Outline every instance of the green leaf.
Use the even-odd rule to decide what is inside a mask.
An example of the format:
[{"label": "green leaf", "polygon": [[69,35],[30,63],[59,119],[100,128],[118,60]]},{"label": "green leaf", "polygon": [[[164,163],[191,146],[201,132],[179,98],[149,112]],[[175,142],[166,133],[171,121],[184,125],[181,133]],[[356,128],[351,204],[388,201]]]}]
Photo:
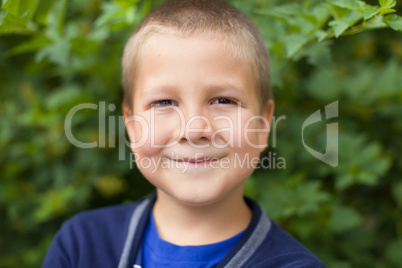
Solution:
[{"label": "green leaf", "polygon": [[[320,69],[324,69],[328,68],[333,65],[332,61],[332,57],[331,53],[330,46],[332,42],[330,41],[325,41],[323,42],[313,42],[306,44],[306,46],[301,50],[297,53],[294,56],[294,60],[299,61],[302,57],[306,57],[309,64],[319,67]],[[321,90],[322,92],[322,87]]]},{"label": "green leaf", "polygon": [[54,42],[40,50],[39,51],[36,57],[36,61],[40,61],[46,58],[51,62],[62,66],[67,66],[69,62],[71,45],[68,39],[58,39],[58,40]]},{"label": "green leaf", "polygon": [[30,34],[34,33],[37,29],[36,25],[33,24],[30,20],[26,20],[7,13],[6,11],[2,10],[0,12],[0,22],[1,20],[0,29],[0,34],[8,34],[12,33],[25,34]]},{"label": "green leaf", "polygon": [[[314,32],[317,26],[321,24],[322,16],[326,16],[328,12],[325,8],[323,14],[317,15],[309,13],[301,8],[303,7],[296,4],[289,4],[266,10],[267,9],[262,9],[257,11],[258,14],[266,15],[271,17],[284,23],[290,27],[292,32],[300,32],[309,33]],[[319,10],[323,11],[323,7]]]},{"label": "green leaf", "polygon": [[289,217],[294,215],[303,216],[312,213],[316,213],[324,202],[328,201],[329,196],[325,191],[321,190],[321,184],[316,181],[302,181],[303,179],[300,174],[293,174],[289,179],[288,177],[285,183],[268,182],[267,192],[263,197],[264,206],[267,210],[270,216],[276,219]]},{"label": "green leaf", "polygon": [[4,20],[7,14],[7,11],[3,10],[0,10],[0,25],[2,26],[4,22]]},{"label": "green leaf", "polygon": [[49,27],[49,31],[48,36],[57,36],[62,34],[64,25],[65,16],[67,5],[67,0],[58,0],[60,1],[55,1],[53,6],[49,11],[47,14],[47,24]]},{"label": "green leaf", "polygon": [[380,10],[373,7],[374,6],[369,5],[365,5],[364,8],[364,20],[367,20],[376,15],[380,12]]},{"label": "green leaf", "polygon": [[0,33],[6,34],[13,33],[30,33],[36,29],[35,25],[30,20],[35,12],[39,2],[39,0],[35,0],[31,1],[27,0],[19,0],[11,1],[13,0],[8,0],[3,2],[0,12]]},{"label": "green leaf", "polygon": [[381,8],[391,8],[395,6],[396,4],[396,0],[381,0],[379,1]]},{"label": "green leaf", "polygon": [[76,189],[71,185],[67,185],[69,186],[64,187],[58,191],[50,190],[46,193],[40,196],[37,201],[36,207],[33,213],[35,222],[42,222],[47,220],[62,213],[67,209],[69,204],[74,198]]},{"label": "green leaf", "polygon": [[138,17],[136,15],[137,7],[138,6],[132,5],[129,7],[124,7],[114,2],[106,2],[101,6],[102,12],[101,16],[95,21],[95,27],[103,27],[105,26],[109,28],[114,30],[123,28],[127,25],[133,25]]},{"label": "green leaf", "polygon": [[23,53],[35,51],[48,45],[50,41],[42,36],[38,35],[27,41],[18,45],[7,51],[7,55],[10,56]]},{"label": "green leaf", "polygon": [[7,13],[18,17],[20,13],[19,12],[20,0],[4,0],[1,7],[3,10],[7,11]]},{"label": "green leaf", "polygon": [[321,42],[327,37],[328,33],[322,30],[317,30],[316,32],[315,30],[315,35],[317,38],[318,42]]},{"label": "green leaf", "polygon": [[304,34],[294,34],[286,36],[284,41],[288,58],[292,57],[295,53],[309,41],[313,36],[314,35]]},{"label": "green leaf", "polygon": [[333,206],[332,211],[332,216],[330,225],[332,230],[336,233],[341,233],[352,229],[358,226],[362,223],[362,218],[360,214],[355,210],[349,207],[343,206],[337,204]]},{"label": "green leaf", "polygon": [[38,7],[39,3],[40,0],[21,0],[20,4],[20,8],[19,13],[20,11],[20,16],[26,18],[31,19],[35,13]]},{"label": "green leaf", "polygon": [[305,182],[301,184],[296,188],[295,195],[299,197],[297,210],[297,215],[302,216],[309,213],[313,213],[318,211],[320,204],[328,200],[329,197],[328,194],[320,189],[320,183],[312,181],[313,182]]},{"label": "green leaf", "polygon": [[102,6],[102,15],[96,20],[95,25],[97,27],[99,27],[114,20],[120,16],[122,12],[122,10],[121,6],[115,3],[111,2],[105,2]]},{"label": "green leaf", "polygon": [[326,21],[327,21],[330,16],[328,8],[325,7],[321,5],[318,5],[313,8],[311,12],[314,16],[316,21],[316,25],[321,28]]},{"label": "green leaf", "polygon": [[39,0],[5,0],[2,5],[1,8],[6,11],[8,12],[6,13],[13,15],[17,17],[29,19],[33,16],[38,6],[39,2]]},{"label": "green leaf", "polygon": [[48,20],[49,15],[47,15],[51,12],[53,12],[54,1],[39,1],[39,3],[36,11],[34,15],[33,19],[35,22],[37,24],[44,27],[47,27],[48,23],[49,23]]},{"label": "green leaf", "polygon": [[394,13],[397,11],[394,9],[385,9],[381,10],[382,15],[391,14],[389,13]]},{"label": "green leaf", "polygon": [[347,9],[336,6],[334,5],[328,4],[326,5],[333,17],[337,20],[341,19],[347,15],[348,13],[349,15],[349,10]]},{"label": "green leaf", "polygon": [[306,13],[300,5],[294,3],[292,4],[288,4],[276,7],[273,10],[273,12],[282,14],[289,15],[297,16],[306,15]]},{"label": "green leaf", "polygon": [[327,0],[327,2],[328,2],[332,5],[347,9],[357,11],[361,11],[362,9],[366,5],[363,1],[353,0]]},{"label": "green leaf", "polygon": [[342,174],[338,176],[336,181],[335,184],[335,188],[337,191],[341,191],[344,190],[349,187],[355,183],[355,181],[352,174]]},{"label": "green leaf", "polygon": [[377,17],[370,21],[371,22],[364,25],[363,25],[362,29],[367,30],[371,30],[385,28],[390,27],[384,22],[383,21],[383,17],[381,16],[379,16]]},{"label": "green leaf", "polygon": [[340,153],[339,165],[335,171],[338,174],[335,182],[335,188],[340,191],[345,189],[354,184],[360,183],[361,184],[372,185],[378,182],[381,177],[390,168],[390,160],[383,154],[381,145],[375,142],[368,142],[366,138],[362,135],[359,135],[348,133],[339,136],[339,148],[344,148]]},{"label": "green leaf", "polygon": [[384,18],[384,22],[388,25],[393,29],[397,31],[402,31],[402,17],[401,17],[397,15],[389,15]]},{"label": "green leaf", "polygon": [[83,92],[81,92],[79,87],[76,85],[68,85],[62,88],[59,88],[48,96],[45,101],[45,105],[47,109],[59,109],[64,106],[65,106],[74,102],[74,100],[78,99],[83,96]]},{"label": "green leaf", "polygon": [[346,31],[349,27],[353,26],[356,22],[363,18],[363,15],[360,13],[355,11],[351,11],[348,15],[343,18],[338,20],[334,20],[330,22],[329,23],[329,24],[332,28],[335,34],[336,39],[337,38]]}]

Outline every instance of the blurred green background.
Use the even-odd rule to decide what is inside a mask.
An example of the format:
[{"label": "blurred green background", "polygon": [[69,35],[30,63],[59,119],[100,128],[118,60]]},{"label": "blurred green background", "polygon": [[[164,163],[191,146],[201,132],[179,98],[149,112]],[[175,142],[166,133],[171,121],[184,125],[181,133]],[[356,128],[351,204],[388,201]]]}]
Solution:
[{"label": "blurred green background", "polygon": [[[271,217],[300,240],[330,267],[338,268],[361,267],[402,267],[402,33],[401,4],[391,0],[374,1],[340,0],[317,1],[313,0],[293,1],[232,0],[231,3],[250,16],[260,28],[271,52],[272,80],[276,104],[276,128],[270,138],[270,148],[263,154],[271,159],[271,168],[258,169],[246,183],[246,193],[260,202]],[[122,143],[121,112],[122,90],[120,82],[120,59],[125,41],[144,15],[163,1],[109,0],[57,0],[2,0],[0,15],[0,267],[39,267],[53,236],[63,221],[82,210],[137,200],[154,189],[129,162],[129,148]],[[302,123],[316,111],[335,101],[339,104],[339,117],[318,122],[305,128],[305,143],[324,154],[326,141],[326,123],[339,123],[339,165],[333,167],[317,159],[307,151],[302,142]],[[96,109],[78,110],[71,121],[72,133],[81,142],[98,142],[98,147],[83,149],[72,145],[65,134],[65,121],[70,110],[78,104],[95,103]],[[286,165],[277,165],[284,160]]]}]

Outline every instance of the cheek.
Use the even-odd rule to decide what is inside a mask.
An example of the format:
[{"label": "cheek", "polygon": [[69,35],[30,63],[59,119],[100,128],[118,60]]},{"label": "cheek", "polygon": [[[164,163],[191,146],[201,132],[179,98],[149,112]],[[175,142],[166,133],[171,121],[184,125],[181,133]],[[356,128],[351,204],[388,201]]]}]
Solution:
[{"label": "cheek", "polygon": [[258,145],[258,135],[257,131],[258,127],[258,119],[249,114],[243,114],[239,122],[236,122],[237,127],[234,132],[235,136],[235,141],[239,141],[240,142],[239,147],[245,148],[254,147]]},{"label": "cheek", "polygon": [[162,116],[156,116],[151,120],[150,116],[146,118],[142,122],[138,122],[134,125],[134,129],[136,140],[136,147],[134,151],[143,157],[153,157],[157,153],[164,147],[168,146],[176,140],[179,135],[177,129],[179,129],[175,120],[171,118],[166,118]]}]

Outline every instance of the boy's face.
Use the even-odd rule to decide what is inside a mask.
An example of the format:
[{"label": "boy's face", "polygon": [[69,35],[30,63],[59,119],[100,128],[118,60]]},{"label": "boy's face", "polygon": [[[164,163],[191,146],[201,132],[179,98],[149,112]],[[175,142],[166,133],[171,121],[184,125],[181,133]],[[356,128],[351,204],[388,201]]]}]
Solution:
[{"label": "boy's face", "polygon": [[137,66],[132,112],[126,106],[124,113],[126,119],[132,116],[127,128],[137,166],[146,178],[157,187],[158,194],[165,194],[182,203],[195,205],[208,204],[236,195],[242,195],[243,184],[253,171],[260,153],[266,146],[272,111],[272,105],[260,114],[254,81],[249,64],[233,57],[222,41],[203,37],[182,38],[171,36],[155,36],[143,49]]}]

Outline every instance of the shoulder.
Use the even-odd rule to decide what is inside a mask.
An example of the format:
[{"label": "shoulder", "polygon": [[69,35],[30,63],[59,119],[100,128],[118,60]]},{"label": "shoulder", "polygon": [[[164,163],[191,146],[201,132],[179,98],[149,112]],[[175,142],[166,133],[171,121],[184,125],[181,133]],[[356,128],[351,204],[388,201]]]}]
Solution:
[{"label": "shoulder", "polygon": [[256,267],[297,268],[324,268],[325,266],[313,253],[288,233],[268,218],[270,223],[268,232],[260,244],[255,250],[250,259],[246,263],[244,267]]},{"label": "shoulder", "polygon": [[103,236],[105,238],[110,238],[111,234],[114,238],[122,232],[128,224],[135,208],[138,206],[139,202],[135,202],[135,203],[105,207],[81,212],[77,214],[65,222],[63,224],[59,232],[61,235],[67,232],[70,236],[72,235],[78,240],[89,239],[87,238]]},{"label": "shoulder", "polygon": [[325,267],[323,263],[309,250],[303,245],[280,227],[271,221],[270,229],[265,238],[255,252],[253,256],[245,267],[263,267],[300,268],[304,267],[313,268],[321,268]]},{"label": "shoulder", "polygon": [[70,219],[65,222],[62,227],[62,230],[67,228],[77,228],[84,229],[89,227],[91,230],[96,229],[100,229],[110,227],[117,224],[121,225],[129,220],[133,211],[139,202],[134,203],[111,206],[100,208],[90,210],[78,213]]},{"label": "shoulder", "polygon": [[[133,214],[137,207],[148,200],[144,200],[128,204],[118,205],[100,208],[82,212],[77,214],[73,217],[64,223],[59,232],[61,234],[67,233],[70,237],[74,237],[76,241],[89,247],[88,243],[93,243],[99,246],[98,242],[120,245],[125,238],[128,226],[132,217],[136,216]],[[138,217],[142,217],[142,215],[136,215]]]},{"label": "shoulder", "polygon": [[[43,267],[90,267],[97,263],[115,266],[120,257],[126,236],[128,227],[137,207],[141,205],[144,201],[139,201],[130,204],[111,206],[87,211],[79,213],[64,223],[54,238],[46,256]],[[137,215],[138,218],[143,215]]]},{"label": "shoulder", "polygon": [[243,267],[254,267],[263,268],[267,267],[284,268],[324,268],[325,266],[315,255],[297,240],[267,217],[263,208],[253,201],[249,200],[250,205],[253,209],[253,217],[251,225],[248,229],[251,229],[248,235],[245,236],[245,240],[241,247],[234,258],[234,263],[241,263]]}]

